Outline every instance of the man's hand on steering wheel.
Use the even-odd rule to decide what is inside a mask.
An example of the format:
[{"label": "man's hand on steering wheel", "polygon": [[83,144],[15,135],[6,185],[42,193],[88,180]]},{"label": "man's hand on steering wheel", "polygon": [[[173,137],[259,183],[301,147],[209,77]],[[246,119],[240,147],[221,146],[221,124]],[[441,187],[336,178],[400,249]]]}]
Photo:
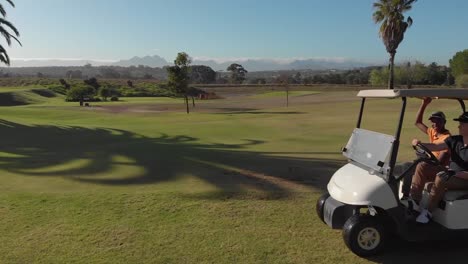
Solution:
[{"label": "man's hand on steering wheel", "polygon": [[417,156],[427,162],[437,166],[437,165],[441,165],[439,160],[435,157],[433,153],[418,140],[414,139],[412,143],[413,143],[413,147],[415,150]]}]

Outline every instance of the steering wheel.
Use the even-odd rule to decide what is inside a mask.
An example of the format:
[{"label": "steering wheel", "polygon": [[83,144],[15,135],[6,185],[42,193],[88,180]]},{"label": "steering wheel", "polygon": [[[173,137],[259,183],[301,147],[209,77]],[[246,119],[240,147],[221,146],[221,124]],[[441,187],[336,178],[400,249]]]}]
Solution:
[{"label": "steering wheel", "polygon": [[419,143],[412,147],[415,149],[416,153],[417,156],[423,159],[423,160],[436,166],[441,165],[440,162],[429,149],[420,143]]}]

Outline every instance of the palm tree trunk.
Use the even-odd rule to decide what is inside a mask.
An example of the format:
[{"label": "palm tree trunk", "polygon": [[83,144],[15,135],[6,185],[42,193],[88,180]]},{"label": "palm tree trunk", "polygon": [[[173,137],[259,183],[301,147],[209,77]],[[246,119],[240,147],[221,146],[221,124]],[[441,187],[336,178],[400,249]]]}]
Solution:
[{"label": "palm tree trunk", "polygon": [[390,53],[389,65],[390,71],[389,69],[389,74],[388,89],[394,89],[394,60],[396,52],[396,51]]}]

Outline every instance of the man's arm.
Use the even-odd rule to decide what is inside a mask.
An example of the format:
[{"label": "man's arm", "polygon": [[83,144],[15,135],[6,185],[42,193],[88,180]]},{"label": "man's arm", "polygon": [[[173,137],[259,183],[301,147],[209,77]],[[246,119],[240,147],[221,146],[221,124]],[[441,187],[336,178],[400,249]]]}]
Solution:
[{"label": "man's arm", "polygon": [[448,162],[450,158],[450,154],[448,152],[444,151],[445,152],[439,152],[439,156],[438,158],[441,164],[448,164]]},{"label": "man's arm", "polygon": [[428,127],[422,122],[423,118],[423,115],[427,106],[432,100],[430,97],[424,97],[421,105],[417,113],[415,124],[415,126],[419,128],[423,133],[427,134]]},{"label": "man's arm", "polygon": [[448,145],[444,142],[434,143],[423,143],[419,140],[417,139],[413,139],[412,141],[412,145],[415,146],[419,143],[426,147],[427,148],[431,151],[439,151],[446,150],[448,149]]}]

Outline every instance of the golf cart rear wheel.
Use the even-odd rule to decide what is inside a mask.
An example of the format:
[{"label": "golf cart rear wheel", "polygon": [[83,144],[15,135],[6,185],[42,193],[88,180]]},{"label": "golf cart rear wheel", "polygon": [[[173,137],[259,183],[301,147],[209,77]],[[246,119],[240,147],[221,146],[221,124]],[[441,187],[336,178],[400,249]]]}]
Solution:
[{"label": "golf cart rear wheel", "polygon": [[343,229],[343,238],[345,243],[350,250],[357,255],[362,257],[376,255],[383,251],[385,243],[386,236],[383,223],[380,218],[381,217],[361,214],[356,214],[349,218],[345,223]]},{"label": "golf cart rear wheel", "polygon": [[317,215],[321,220],[321,221],[325,223],[324,218],[324,208],[325,202],[330,196],[331,195],[327,192],[320,196],[316,203],[316,211]]}]

